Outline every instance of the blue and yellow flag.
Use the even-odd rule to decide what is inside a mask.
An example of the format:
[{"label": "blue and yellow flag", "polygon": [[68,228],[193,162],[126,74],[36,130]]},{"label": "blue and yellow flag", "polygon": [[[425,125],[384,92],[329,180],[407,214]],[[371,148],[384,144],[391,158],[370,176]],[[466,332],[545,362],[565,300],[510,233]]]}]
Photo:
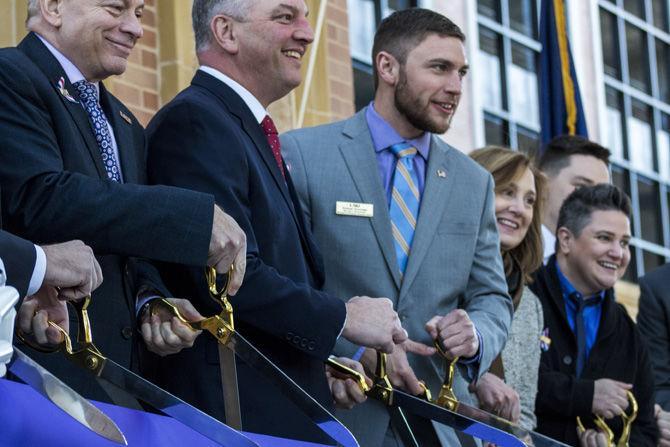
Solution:
[{"label": "blue and yellow flag", "polygon": [[568,40],[564,4],[564,0],[542,0],[541,7],[540,30],[540,41],[542,45],[540,56],[540,97],[541,141],[543,146],[555,136],[566,134],[588,137],[587,129],[575,70]]}]

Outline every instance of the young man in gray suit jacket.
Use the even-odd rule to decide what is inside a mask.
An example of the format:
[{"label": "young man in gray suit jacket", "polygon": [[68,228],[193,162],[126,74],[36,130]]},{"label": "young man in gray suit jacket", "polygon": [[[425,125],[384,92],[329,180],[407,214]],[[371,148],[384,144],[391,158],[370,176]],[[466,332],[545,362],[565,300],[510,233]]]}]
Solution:
[{"label": "young man in gray suit jacket", "polygon": [[[485,372],[506,341],[512,310],[499,253],[499,240],[495,222],[492,178],[465,155],[444,143],[437,135],[445,133],[456,110],[467,68],[462,31],[447,18],[429,10],[415,9],[396,12],[383,21],[375,37],[373,55],[376,90],[374,102],[348,120],[328,125],[289,132],[280,139],[309,224],[324,254],[326,276],[325,289],[338,296],[361,294],[390,296],[412,340],[398,346],[389,358],[391,379],[394,385],[418,395],[421,391],[418,379],[424,380],[433,393],[437,393],[444,376],[444,361],[431,346],[437,338],[451,358],[459,356],[460,374],[455,388],[459,398],[468,399],[466,380],[471,381]],[[365,446],[402,445],[389,426],[389,412],[379,403],[369,399],[365,403],[339,415]],[[338,354],[359,357],[368,370],[374,370],[375,353],[342,341],[335,347]],[[425,441],[421,444],[458,445],[453,431],[441,425],[436,431],[440,441]],[[465,445],[473,442],[460,435]]]}]

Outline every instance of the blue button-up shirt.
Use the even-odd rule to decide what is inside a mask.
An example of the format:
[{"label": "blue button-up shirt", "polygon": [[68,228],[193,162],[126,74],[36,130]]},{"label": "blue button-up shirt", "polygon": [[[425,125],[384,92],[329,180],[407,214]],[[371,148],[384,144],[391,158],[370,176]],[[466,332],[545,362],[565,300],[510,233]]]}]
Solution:
[{"label": "blue button-up shirt", "polygon": [[384,118],[378,114],[374,108],[374,102],[371,102],[366,110],[366,118],[376,155],[377,163],[383,186],[386,193],[387,202],[390,206],[393,177],[397,159],[389,148],[393,145],[407,142],[417,149],[418,153],[413,159],[413,166],[418,178],[418,187],[420,196],[424,193],[426,165],[429,156],[431,135],[429,132],[425,132],[417,138],[407,140],[400,136],[392,126],[384,120]]},{"label": "blue button-up shirt", "polygon": [[[598,304],[586,307],[583,311],[583,316],[585,332],[585,338],[586,358],[588,359],[590,351],[595,343],[597,337],[602,311],[602,306],[605,296],[605,289],[592,296],[599,296]],[[577,303],[569,298],[572,294],[576,295],[579,300],[583,299],[582,293],[578,292],[562,272],[556,261],[556,268],[565,307],[568,324],[573,332],[575,332],[575,319],[577,311]]]}]

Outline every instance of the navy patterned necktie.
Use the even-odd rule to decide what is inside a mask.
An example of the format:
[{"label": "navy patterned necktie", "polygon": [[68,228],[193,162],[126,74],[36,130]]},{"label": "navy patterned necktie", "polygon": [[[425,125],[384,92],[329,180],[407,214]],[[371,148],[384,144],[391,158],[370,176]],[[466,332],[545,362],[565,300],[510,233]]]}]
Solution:
[{"label": "navy patterned necktie", "polygon": [[107,120],[98,101],[98,97],[95,85],[82,79],[73,84],[77,90],[82,104],[86,111],[99,148],[104,166],[109,179],[116,182],[121,182],[119,166],[116,158]]}]

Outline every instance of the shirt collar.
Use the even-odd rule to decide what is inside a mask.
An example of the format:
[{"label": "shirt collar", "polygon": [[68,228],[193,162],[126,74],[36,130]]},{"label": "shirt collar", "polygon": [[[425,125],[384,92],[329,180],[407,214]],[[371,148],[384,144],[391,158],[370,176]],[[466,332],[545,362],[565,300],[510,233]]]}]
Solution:
[{"label": "shirt collar", "polygon": [[[70,83],[74,85],[75,83],[86,79],[79,69],[64,55],[50,43],[37,33],[37,36],[57,60],[63,69]],[[98,81],[91,84],[93,84],[95,88],[98,99],[100,94]]]},{"label": "shirt collar", "polygon": [[430,149],[431,133],[425,131],[420,137],[410,140],[406,140],[399,135],[396,131],[374,108],[374,101],[368,105],[366,112],[366,118],[371,134],[375,151],[378,153],[388,149],[391,145],[407,142],[417,149],[418,153],[427,161]]},{"label": "shirt collar", "polygon": [[228,86],[238,94],[249,108],[259,124],[260,124],[267,114],[268,115],[267,111],[253,94],[240,84],[231,78],[214,68],[202,64],[199,69],[204,72],[216,78]]},{"label": "shirt collar", "polygon": [[[576,290],[576,289],[572,284],[562,272],[559,265],[557,258],[555,258],[555,265],[561,289],[562,294],[564,299],[568,299],[571,295],[576,294],[580,299],[583,298],[582,294]],[[599,296],[602,301],[605,297],[605,290],[602,290],[592,295],[594,297]]]}]

